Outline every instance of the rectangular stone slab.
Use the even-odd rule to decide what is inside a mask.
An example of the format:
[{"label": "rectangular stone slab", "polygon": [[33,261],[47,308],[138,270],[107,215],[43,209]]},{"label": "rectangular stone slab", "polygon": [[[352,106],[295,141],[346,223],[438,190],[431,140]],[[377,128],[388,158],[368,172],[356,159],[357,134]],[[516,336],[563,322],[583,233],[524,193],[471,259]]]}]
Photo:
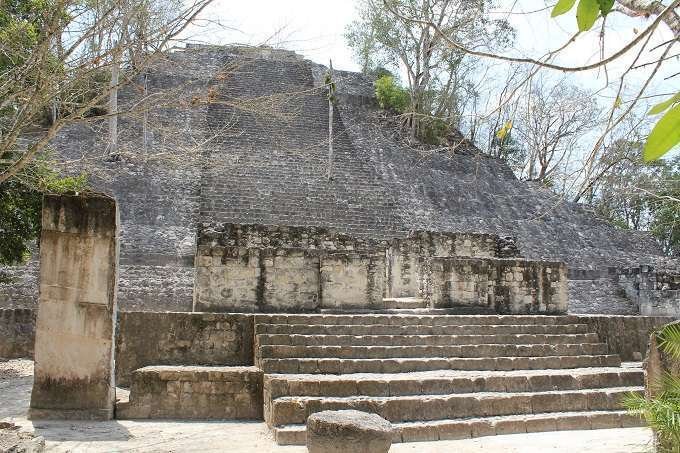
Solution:
[{"label": "rectangular stone slab", "polygon": [[115,200],[103,196],[49,195],[44,197],[40,254],[41,261],[39,306],[36,328],[34,383],[29,414],[30,419],[113,419],[115,392],[113,373],[114,329],[115,322],[118,250],[118,214]]}]

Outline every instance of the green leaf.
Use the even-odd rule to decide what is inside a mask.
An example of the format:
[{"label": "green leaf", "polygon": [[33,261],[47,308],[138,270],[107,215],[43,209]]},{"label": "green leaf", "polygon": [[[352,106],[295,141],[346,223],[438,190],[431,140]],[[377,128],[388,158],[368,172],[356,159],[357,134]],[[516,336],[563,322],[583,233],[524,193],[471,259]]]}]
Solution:
[{"label": "green leaf", "polygon": [[598,0],[600,9],[602,16],[606,16],[613,8],[615,1],[616,0]]},{"label": "green leaf", "polygon": [[657,123],[654,127],[649,136],[643,152],[643,159],[648,162],[659,158],[665,154],[675,146],[680,143],[680,105],[676,105],[665,114]]},{"label": "green leaf", "polygon": [[680,102],[680,93],[677,93],[672,97],[667,100],[656,105],[652,107],[652,108],[648,113],[648,115],[654,115],[662,113],[674,104]]},{"label": "green leaf", "polygon": [[551,15],[553,18],[564,14],[571,10],[576,2],[576,0],[559,0],[553,9]]},{"label": "green leaf", "polygon": [[599,0],[580,0],[577,9],[576,15],[579,31],[586,31],[591,29],[599,16],[600,10]]}]

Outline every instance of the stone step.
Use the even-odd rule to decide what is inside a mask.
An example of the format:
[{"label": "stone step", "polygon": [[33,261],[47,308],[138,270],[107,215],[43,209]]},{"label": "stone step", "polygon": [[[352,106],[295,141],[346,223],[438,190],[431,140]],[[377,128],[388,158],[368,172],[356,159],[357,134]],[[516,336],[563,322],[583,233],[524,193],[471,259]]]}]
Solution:
[{"label": "stone step", "polygon": [[586,333],[582,334],[497,334],[481,335],[310,335],[288,334],[257,334],[257,345],[322,346],[343,346],[347,345],[362,346],[372,346],[453,345],[494,344],[577,344],[596,343],[600,341],[598,335],[594,333]]},{"label": "stone step", "polygon": [[589,344],[538,344],[522,345],[512,344],[508,345],[500,344],[426,346],[304,346],[270,345],[259,346],[259,358],[333,358],[356,359],[405,358],[453,357],[468,358],[519,357],[598,355],[607,354],[607,345],[603,343],[593,343]]},{"label": "stone step", "polygon": [[593,367],[614,367],[619,366],[621,362],[618,355],[573,355],[570,356],[516,357],[472,358],[412,358],[356,359],[328,358],[264,358],[260,360],[260,366],[265,373],[304,374],[340,374],[363,373],[400,373],[419,371],[442,370],[499,370],[503,371],[516,370],[558,369]]},{"label": "stone step", "polygon": [[[550,431],[622,428],[644,426],[644,422],[638,417],[633,416],[624,411],[584,411],[582,412],[558,412],[524,415],[517,415],[418,422],[393,423],[394,431],[393,443],[407,442],[466,439],[486,436]],[[305,424],[289,425],[274,428],[275,441],[280,445],[306,445]]]},{"label": "stone step", "polygon": [[123,419],[262,419],[263,407],[263,372],[256,367],[240,366],[176,366],[150,366],[135,370],[132,374],[130,392],[116,403],[116,418]]},{"label": "stone step", "polygon": [[594,388],[644,386],[644,371],[640,368],[630,368],[610,367],[608,368],[581,368],[566,370],[530,370],[508,371],[457,371],[451,370],[407,373],[338,375],[305,375],[295,374],[285,375],[277,374],[265,375],[264,387],[266,396],[271,399],[283,396],[320,396],[341,397],[358,395],[373,396],[437,395],[442,394],[484,392],[536,392],[558,390],[572,390]]},{"label": "stone step", "polygon": [[391,422],[424,421],[476,417],[533,414],[555,412],[621,410],[621,399],[632,392],[643,393],[645,387],[617,387],[615,388],[571,390],[540,392],[483,392],[434,395],[422,395],[383,397],[355,396],[347,397],[317,397],[305,396],[279,397],[265,404],[265,420],[269,426],[276,426],[305,423],[310,414],[326,410],[353,409],[377,414]]},{"label": "stone step", "polygon": [[428,325],[395,325],[385,324],[363,325],[308,324],[274,324],[258,323],[255,327],[255,334],[288,334],[311,335],[472,335],[495,334],[579,334],[592,333],[587,324],[569,324],[551,325],[529,324],[505,325],[440,325],[436,326]]},{"label": "stone step", "polygon": [[554,325],[575,324],[579,323],[579,317],[566,315],[560,316],[534,315],[405,315],[383,314],[256,314],[255,323],[279,324],[326,325],[394,325],[398,326],[415,325],[443,326],[462,325],[539,325],[543,326]]}]

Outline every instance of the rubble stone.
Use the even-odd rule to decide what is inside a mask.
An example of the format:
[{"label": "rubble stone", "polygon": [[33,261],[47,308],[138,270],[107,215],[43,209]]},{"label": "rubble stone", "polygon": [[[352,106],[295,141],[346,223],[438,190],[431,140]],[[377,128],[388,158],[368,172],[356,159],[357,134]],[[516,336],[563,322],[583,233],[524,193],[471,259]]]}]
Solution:
[{"label": "rubble stone", "polygon": [[313,414],[307,420],[307,448],[310,453],[388,453],[392,442],[392,427],[390,423],[378,415],[354,410],[341,410],[337,411],[324,411]]}]

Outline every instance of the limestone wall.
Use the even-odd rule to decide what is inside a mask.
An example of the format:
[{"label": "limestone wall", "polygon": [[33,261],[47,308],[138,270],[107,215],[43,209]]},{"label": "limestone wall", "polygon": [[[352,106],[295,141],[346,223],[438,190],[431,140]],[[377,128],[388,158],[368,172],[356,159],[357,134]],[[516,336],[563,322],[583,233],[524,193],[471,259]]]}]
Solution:
[{"label": "limestone wall", "polygon": [[428,281],[422,285],[427,291],[426,296],[432,306],[438,308],[458,306],[490,310],[497,313],[564,313],[567,309],[567,292],[566,267],[564,263],[515,259],[473,258],[451,258],[435,257],[430,259],[429,269],[422,277]]},{"label": "limestone wall", "polygon": [[383,308],[383,300],[385,273],[385,253],[383,248],[372,252],[362,252],[358,251],[344,252],[340,251],[324,253],[321,258],[320,275],[321,282],[320,289],[321,308],[332,309],[340,309],[359,308],[363,309],[378,308]]},{"label": "limestone wall", "polygon": [[618,314],[640,314],[646,316],[680,316],[680,269],[669,261],[665,267],[650,266],[646,265],[634,267],[611,267],[591,269],[569,269],[569,313]]},{"label": "limestone wall", "polygon": [[263,374],[260,369],[253,367],[208,367],[190,366],[184,367],[154,366],[140,369],[133,373],[129,402],[117,405],[117,418],[126,419],[182,419],[263,420]]},{"label": "limestone wall", "polygon": [[160,313],[142,312],[121,312],[118,321],[116,341],[116,385],[129,386],[131,372],[144,366],[159,365],[253,365],[253,315],[206,313],[182,313],[164,312]]},{"label": "limestone wall", "polygon": [[263,286],[262,295],[262,308],[266,311],[306,311],[316,309],[320,303],[320,256],[317,250],[296,249],[265,249],[261,250],[262,283],[254,281]]},{"label": "limestone wall", "polygon": [[0,358],[6,359],[17,358],[33,358],[35,334],[35,324],[36,312],[31,309],[0,309]]},{"label": "limestone wall", "polygon": [[667,316],[680,317],[680,266],[673,269],[656,269],[651,266],[641,266],[640,271],[639,278],[636,277],[636,283],[627,286],[633,288],[628,290],[634,294],[637,288],[638,304],[640,308],[640,313],[644,315]]},{"label": "limestone wall", "polygon": [[320,228],[225,224],[202,226],[196,264],[195,311],[280,312],[312,311],[322,308],[377,308],[382,306],[385,275],[385,243],[351,236]]},{"label": "limestone wall", "polygon": [[647,353],[649,336],[652,331],[672,321],[673,317],[653,316],[623,316],[601,315],[579,315],[579,322],[587,323],[596,331],[602,341],[608,343],[609,353],[620,354],[622,361],[641,361]]},{"label": "limestone wall", "polygon": [[386,297],[414,297],[419,295],[423,290],[420,277],[427,257],[453,257],[457,256],[468,257],[520,257],[517,247],[513,238],[501,238],[497,235],[465,233],[439,233],[420,231],[412,233],[406,238],[391,240],[387,252],[387,264]]}]

